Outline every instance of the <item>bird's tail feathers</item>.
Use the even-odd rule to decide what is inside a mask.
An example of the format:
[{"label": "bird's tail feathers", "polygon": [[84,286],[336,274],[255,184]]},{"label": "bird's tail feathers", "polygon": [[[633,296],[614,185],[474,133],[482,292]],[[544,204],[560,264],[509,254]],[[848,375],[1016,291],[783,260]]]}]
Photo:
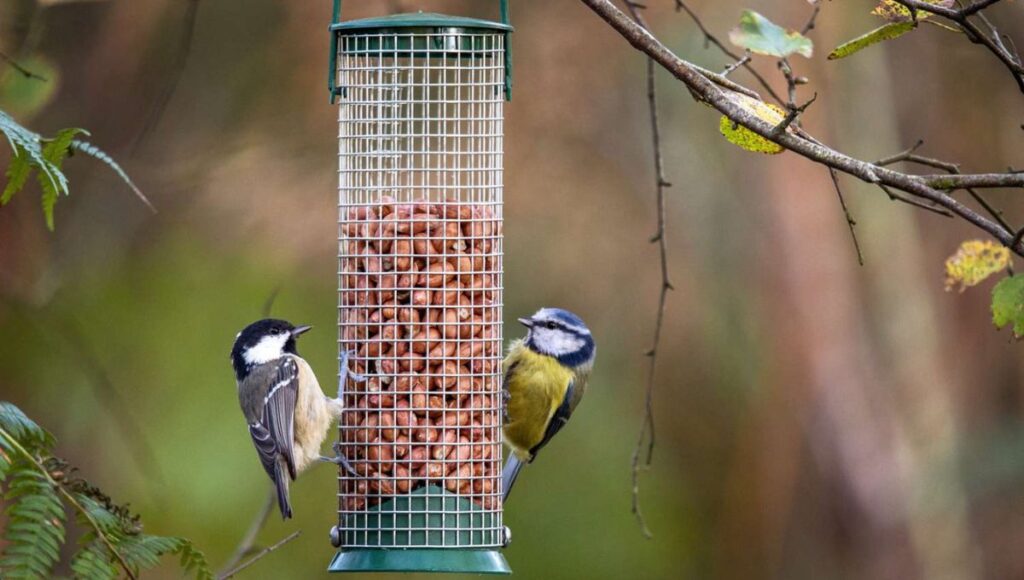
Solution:
[{"label": "bird's tail feathers", "polygon": [[509,457],[503,469],[502,478],[503,502],[507,499],[512,487],[525,463],[521,462],[513,452]]},{"label": "bird's tail feathers", "polygon": [[274,474],[274,484],[276,489],[279,508],[283,519],[287,520],[292,517],[292,511],[289,498],[289,484],[290,480],[288,468],[284,457],[279,457],[275,465]]}]

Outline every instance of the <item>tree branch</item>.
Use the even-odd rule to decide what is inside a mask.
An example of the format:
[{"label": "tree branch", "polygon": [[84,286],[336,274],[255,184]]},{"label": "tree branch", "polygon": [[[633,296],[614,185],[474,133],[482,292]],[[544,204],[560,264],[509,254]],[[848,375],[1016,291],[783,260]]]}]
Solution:
[{"label": "tree branch", "polygon": [[227,580],[255,563],[273,551],[296,538],[301,534],[301,530],[297,530],[278,542],[260,551],[251,558],[242,564],[226,573],[217,576],[217,580]]},{"label": "tree branch", "polygon": [[943,17],[955,23],[966,35],[973,42],[982,44],[1002,62],[1011,73],[1020,91],[1024,93],[1024,65],[1003,45],[998,32],[991,24],[985,21],[992,32],[991,36],[983,32],[968,17],[975,14],[983,18],[981,10],[992,5],[996,1],[980,0],[970,6],[959,9],[949,8],[941,5],[928,3],[921,0],[894,0],[898,3],[909,9],[916,22],[916,10],[926,12]]},{"label": "tree branch", "polygon": [[[932,187],[920,178],[877,166],[837,151],[804,136],[786,132],[777,135],[773,134],[774,125],[760,118],[742,106],[698,71],[692,64],[678,57],[653,36],[620,11],[608,0],[581,0],[626,39],[632,46],[648,55],[686,85],[691,91],[735,123],[814,162],[822,164],[870,183],[886,185],[939,205],[987,232],[1005,245],[1014,238],[999,225],[966,206],[947,194]],[[1017,254],[1024,255],[1024,249],[1017,246],[1010,248]],[[942,176],[948,178],[966,176]]]},{"label": "tree branch", "polygon": [[[667,295],[672,286],[669,280],[665,221],[665,190],[671,184],[665,179],[662,149],[654,61],[648,57],[647,62],[646,86],[652,135],[657,221],[657,229],[650,241],[658,244],[660,263],[661,281],[652,346],[647,354],[649,359],[644,401],[644,415],[631,458],[632,490],[632,511],[646,537],[652,537],[641,509],[639,494],[639,477],[641,468],[650,466],[656,441],[653,402],[657,356],[663,326]],[[634,2],[627,0],[626,5],[636,23],[646,29],[647,25],[639,11],[640,7]],[[647,440],[645,464],[641,466],[641,458],[644,454],[644,441]]]},{"label": "tree branch", "polygon": [[4,61],[12,68],[27,78],[47,82],[47,78],[32,71],[21,65],[13,58],[0,50],[0,60]]},{"label": "tree branch", "polygon": [[860,266],[864,266],[864,259],[855,230],[856,221],[852,217],[849,211],[839,184],[837,173],[834,169],[828,168],[829,174],[833,183],[834,187],[847,223],[856,254],[858,262]]},{"label": "tree branch", "polygon": [[232,556],[222,568],[221,576],[229,573],[228,572],[234,570],[240,561],[251,552],[255,543],[257,536],[266,524],[271,513],[276,500],[276,493],[275,489],[271,487],[261,509],[245,534],[237,546]]}]

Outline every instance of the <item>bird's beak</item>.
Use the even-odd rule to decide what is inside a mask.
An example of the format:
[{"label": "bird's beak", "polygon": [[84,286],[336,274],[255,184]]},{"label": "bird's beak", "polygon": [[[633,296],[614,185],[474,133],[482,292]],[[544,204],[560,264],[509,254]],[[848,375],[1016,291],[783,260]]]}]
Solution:
[{"label": "bird's beak", "polygon": [[294,338],[310,330],[313,327],[310,325],[303,325],[295,328],[291,331],[291,336]]},{"label": "bird's beak", "polygon": [[532,319],[528,318],[518,318],[518,321],[522,324],[528,328],[532,328],[533,324],[533,323]]}]

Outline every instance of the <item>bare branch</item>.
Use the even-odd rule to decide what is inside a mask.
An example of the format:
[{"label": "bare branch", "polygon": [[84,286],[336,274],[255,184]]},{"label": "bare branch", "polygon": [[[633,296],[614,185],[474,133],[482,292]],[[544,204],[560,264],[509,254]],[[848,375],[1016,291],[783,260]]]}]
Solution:
[{"label": "bare branch", "polygon": [[884,185],[880,184],[876,184],[879,188],[883,190],[892,201],[897,201],[903,203],[949,218],[954,218],[955,216],[946,210],[921,202],[911,198],[907,198],[896,193]]},{"label": "bare branch", "polygon": [[47,82],[47,78],[32,71],[21,65],[13,58],[0,50],[0,60],[4,61],[12,68],[27,78]]},{"label": "bare branch", "polygon": [[997,3],[1002,0],[979,0],[958,11],[962,16],[966,17]]},{"label": "bare branch", "polygon": [[864,259],[855,230],[856,221],[852,217],[847,206],[839,184],[837,173],[834,169],[828,168],[829,173],[847,223],[856,254],[858,262],[860,266],[864,266]]},{"label": "bare branch", "polygon": [[278,542],[260,551],[251,558],[242,564],[226,573],[218,576],[216,580],[227,580],[255,563],[273,551],[296,538],[301,534],[301,530],[297,530]]},{"label": "bare branch", "polygon": [[982,174],[936,174],[916,176],[929,186],[937,189],[946,190],[973,188],[1019,188],[1024,187],[1024,174],[1018,173],[984,173]]},{"label": "bare branch", "polygon": [[[900,153],[876,162],[879,165],[887,165],[898,162],[904,161],[941,169],[950,174],[961,174],[958,164],[916,154],[913,152],[924,143],[920,139],[915,146]],[[1016,231],[1003,217],[1002,211],[995,208],[973,187],[965,187],[966,190],[978,204],[982,206],[1006,231],[1011,233]]]},{"label": "bare branch", "polygon": [[[995,3],[990,1],[980,0],[965,8],[957,9],[918,0],[894,0],[898,3],[909,9],[915,21],[918,10],[941,16],[955,23],[966,35],[973,42],[983,45],[1000,60],[1011,73],[1020,91],[1024,93],[1024,67],[1018,58],[1005,47],[997,30],[984,17],[979,11]],[[991,35],[985,33],[968,18],[972,15],[976,15],[982,18],[991,31]]]},{"label": "bare branch", "polygon": [[221,577],[229,577],[227,574],[232,571],[237,571],[236,568],[241,560],[253,550],[257,536],[266,524],[274,506],[276,501],[276,490],[271,487],[261,509],[257,514],[246,533],[237,546],[232,556],[222,568]]},{"label": "bare branch", "polygon": [[[788,131],[773,135],[774,126],[742,106],[698,71],[692,64],[678,57],[647,31],[621,12],[608,0],[581,0],[616,30],[632,45],[652,58],[686,85],[691,91],[735,123],[814,162],[822,164],[874,184],[882,184],[905,192],[942,207],[959,216],[1006,244],[1012,240],[1012,236],[999,225],[944,192],[932,187],[923,179],[874,165],[832,149],[804,135]],[[1014,252],[1024,256],[1024,248],[1014,247]],[[942,176],[946,179],[969,178],[965,176]]]},{"label": "bare branch", "polygon": [[813,0],[813,5],[812,12],[809,19],[805,25],[801,30],[801,34],[806,35],[810,30],[814,29],[817,17],[821,9],[822,0]]},{"label": "bare branch", "polygon": [[[644,454],[646,440],[646,455],[643,467],[650,467],[655,445],[655,424],[653,408],[653,398],[657,357],[665,314],[667,294],[673,287],[669,281],[665,221],[665,189],[670,186],[664,173],[654,60],[647,58],[647,95],[652,135],[657,221],[657,229],[650,241],[658,244],[660,261],[661,281],[652,346],[648,353],[649,359],[645,395],[644,415],[631,459],[632,489],[632,510],[646,538],[652,537],[641,509],[639,495],[639,478],[641,467],[641,458]],[[647,26],[635,2],[627,1],[626,5],[637,24],[643,27]]]},{"label": "bare branch", "polygon": [[141,130],[135,138],[131,150],[136,150],[146,137],[157,125],[176,90],[184,72],[191,49],[192,41],[198,12],[199,0],[186,0],[187,4],[174,60],[166,77],[167,81],[160,94],[154,103]]}]

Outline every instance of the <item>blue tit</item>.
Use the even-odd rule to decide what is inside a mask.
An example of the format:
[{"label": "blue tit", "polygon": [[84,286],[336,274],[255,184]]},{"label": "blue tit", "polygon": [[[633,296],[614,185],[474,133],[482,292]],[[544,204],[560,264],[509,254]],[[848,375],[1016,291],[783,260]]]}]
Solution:
[{"label": "blue tit", "polygon": [[583,396],[596,354],[596,347],[591,332],[579,317],[568,311],[556,308],[542,308],[531,317],[518,319],[528,330],[527,337],[513,342],[504,363],[505,425],[503,429],[504,439],[511,451],[503,471],[503,499],[507,497],[523,465],[532,462],[537,454],[568,421]]}]

